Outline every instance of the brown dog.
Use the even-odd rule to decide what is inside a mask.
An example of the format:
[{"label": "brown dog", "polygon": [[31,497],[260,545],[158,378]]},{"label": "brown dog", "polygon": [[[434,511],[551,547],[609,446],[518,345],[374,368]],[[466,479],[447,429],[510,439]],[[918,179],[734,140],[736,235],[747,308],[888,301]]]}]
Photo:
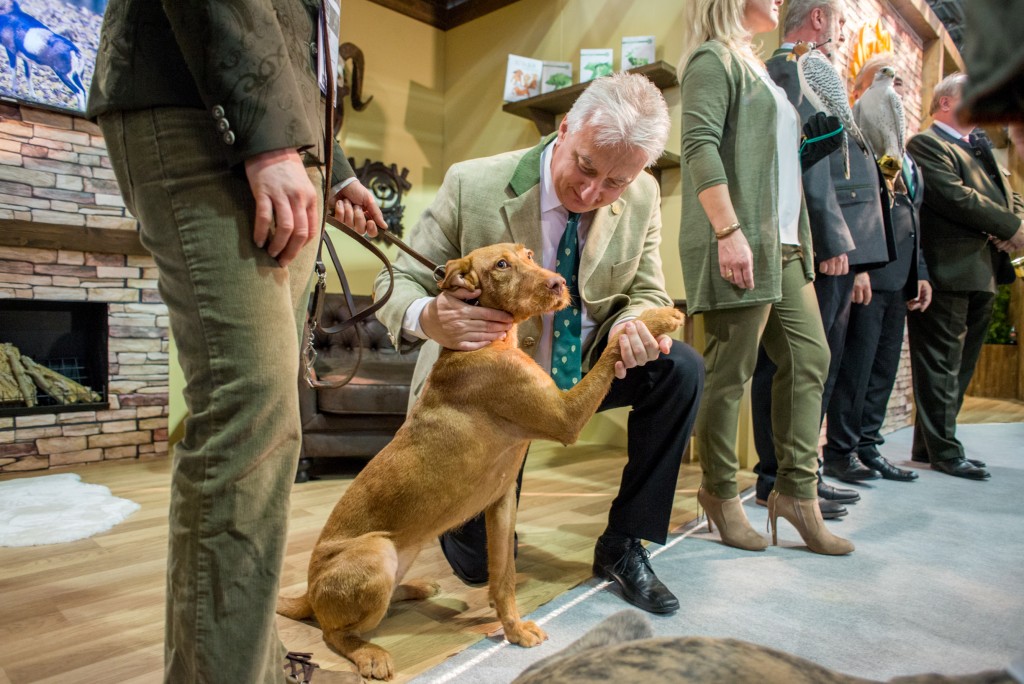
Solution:
[{"label": "brown dog", "polygon": [[[423,545],[486,510],[489,594],[509,642],[530,648],[547,638],[535,623],[522,621],[516,607],[513,538],[516,514],[515,481],[531,439],[546,439],[572,444],[609,390],[620,345],[613,340],[583,379],[567,393],[558,389],[547,373],[518,347],[515,324],[505,339],[473,352],[442,351],[429,376],[426,387],[392,442],[364,466],[333,510],[313,550],[309,566],[307,594],[297,598],[280,597],[276,612],[293,619],[317,618],[326,642],[357,665],[362,676],[391,680],[395,670],[389,653],[357,636],[378,626],[393,601],[427,598],[437,593],[438,585],[420,580],[399,584]],[[466,257],[448,262],[441,289],[481,289],[480,305],[509,312],[516,323],[569,305],[569,294],[563,278],[534,264],[531,252],[521,245],[499,244],[475,250]],[[683,321],[680,313],[669,307],[646,311],[640,318],[655,337],[675,330]]]}]

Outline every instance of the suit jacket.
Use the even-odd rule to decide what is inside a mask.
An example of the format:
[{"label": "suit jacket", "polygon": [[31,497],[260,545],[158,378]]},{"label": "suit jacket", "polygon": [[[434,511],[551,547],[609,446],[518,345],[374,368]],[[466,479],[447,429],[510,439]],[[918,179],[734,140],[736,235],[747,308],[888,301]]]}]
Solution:
[{"label": "suit jacket", "polygon": [[[86,115],[93,119],[107,112],[171,106],[201,108],[211,112],[210,125],[218,131],[227,164],[234,165],[257,154],[275,149],[294,148],[323,162],[324,107],[317,79],[317,49],[319,0],[252,0],[243,4],[206,0],[110,0],[106,9]],[[337,147],[332,184],[355,174]]]},{"label": "suit jacket", "polygon": [[[540,163],[543,150],[552,135],[533,148],[457,163],[449,169],[434,201],[409,233],[409,245],[434,262],[442,265],[479,247],[502,242],[521,243],[538,255],[537,261],[542,261]],[[583,342],[582,357],[584,370],[588,370],[614,323],[625,317],[634,317],[647,308],[673,304],[665,288],[660,252],[661,234],[660,189],[652,175],[642,172],[613,204],[595,210],[579,263],[579,290],[587,310],[596,324],[593,333]],[[423,265],[402,252],[394,262],[395,282],[393,295],[376,315],[387,328],[393,343],[401,351],[408,343],[402,339],[402,323],[406,310],[416,299],[440,293],[431,274]],[[420,351],[412,383],[414,396],[418,392],[440,351],[440,346],[429,339]],[[535,317],[519,325],[520,347],[533,356],[541,330],[541,317]],[[388,285],[388,274],[383,269],[375,281],[374,292],[384,292]]]},{"label": "suit jacket", "polygon": [[905,158],[904,173],[909,176],[912,182],[908,182],[908,187],[913,187],[913,192],[903,193],[896,193],[891,211],[897,259],[883,267],[870,272],[871,288],[878,291],[902,291],[907,300],[917,297],[917,284],[919,280],[929,280],[927,266],[920,248],[920,213],[925,192],[924,180],[919,169],[908,154]]},{"label": "suit jacket", "polygon": [[[821,262],[847,252],[850,268],[862,271],[883,266],[896,258],[886,185],[870,148],[862,149],[849,135],[850,178],[846,179],[842,156],[839,150],[832,153],[827,163],[818,163],[803,174],[804,192],[808,210],[816,261]],[[801,93],[796,62],[787,59],[792,50],[780,49],[765,63],[772,80],[785,90],[790,100],[797,108],[804,122],[816,111]]]},{"label": "suit jacket", "polygon": [[1024,208],[999,169],[986,169],[970,146],[933,125],[909,140],[908,150],[920,168],[927,184],[921,215],[922,248],[934,288],[948,291],[983,291],[995,293],[997,284],[1012,281],[1014,277],[1007,254],[998,251],[989,240],[989,234],[1004,240],[1012,237],[1020,227]]}]

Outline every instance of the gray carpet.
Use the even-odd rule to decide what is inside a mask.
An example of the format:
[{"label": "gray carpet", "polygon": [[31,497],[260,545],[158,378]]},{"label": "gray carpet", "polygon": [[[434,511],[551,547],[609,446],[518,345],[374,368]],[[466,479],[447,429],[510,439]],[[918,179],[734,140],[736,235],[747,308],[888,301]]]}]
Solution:
[{"label": "gray carpet", "polygon": [[[652,546],[654,569],[679,598],[682,608],[672,617],[651,616],[656,636],[706,636],[739,638],[789,652],[851,675],[879,679],[928,671],[955,674],[1005,667],[1024,652],[1024,516],[1021,505],[1024,488],[1024,424],[961,425],[958,432],[971,457],[987,461],[993,479],[977,483],[945,475],[909,462],[910,428],[889,435],[882,451],[893,463],[917,469],[921,478],[913,483],[878,481],[860,488],[862,498],[844,519],[829,523],[831,530],[854,541],[858,550],[848,557],[832,558],[808,552],[789,523],[780,520],[778,546],[758,554],[722,546],[702,522],[670,540],[666,547]],[[533,650],[510,645],[497,636],[486,639],[412,681],[498,684],[510,681],[531,663],[562,649],[604,618],[628,606],[606,584],[591,579],[528,616],[541,623],[551,638]],[[746,512],[756,530],[765,530],[768,510],[755,504],[749,491]]]}]

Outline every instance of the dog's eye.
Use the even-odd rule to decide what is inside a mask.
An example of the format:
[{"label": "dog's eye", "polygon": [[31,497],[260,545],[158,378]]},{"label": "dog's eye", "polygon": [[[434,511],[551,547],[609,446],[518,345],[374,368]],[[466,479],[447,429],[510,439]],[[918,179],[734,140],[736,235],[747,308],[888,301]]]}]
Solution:
[{"label": "dog's eye", "polygon": [[500,269],[505,269],[509,267],[509,265],[507,261],[503,259],[501,260],[500,260],[496,263],[496,267]]}]

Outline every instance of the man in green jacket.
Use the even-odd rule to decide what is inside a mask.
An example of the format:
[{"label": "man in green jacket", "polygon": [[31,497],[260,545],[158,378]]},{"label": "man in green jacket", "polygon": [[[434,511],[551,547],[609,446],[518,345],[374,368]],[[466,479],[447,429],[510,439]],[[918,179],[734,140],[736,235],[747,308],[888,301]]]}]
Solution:
[{"label": "man in green jacket", "polygon": [[[215,682],[277,684],[284,679],[285,650],[275,630],[275,605],[286,538],[289,494],[296,469],[301,438],[297,391],[299,341],[323,205],[324,107],[318,82],[319,16],[337,17],[337,1],[328,13],[309,0],[253,0],[243,4],[201,0],[111,0],[107,7],[87,113],[101,126],[126,205],[139,220],[142,243],[152,252],[186,382],[185,399],[189,411],[183,439],[175,445],[170,508],[164,679],[174,683]],[[348,181],[340,194],[369,214],[372,222],[355,226],[373,233],[384,222],[372,198],[339,153],[337,181]]]},{"label": "man in green jacket", "polygon": [[958,113],[967,76],[957,73],[944,78],[935,88],[931,109],[934,125],[912,138],[906,147],[920,168],[927,187],[921,212],[921,247],[933,285],[933,302],[927,310],[912,312],[907,316],[916,410],[912,460],[931,463],[933,470],[977,481],[991,477],[981,461],[967,458],[962,443],[956,438],[956,418],[979,357],[992,314],[997,285],[1012,282],[1015,277],[1006,252],[1024,248],[1024,206],[997,165],[986,138],[973,131],[973,125],[961,123]]},{"label": "man in green jacket", "polygon": [[[574,348],[576,368],[585,372],[613,334],[622,330],[623,363],[600,410],[632,405],[628,426],[628,458],[617,497],[612,503],[607,527],[595,545],[594,574],[614,581],[627,601],[653,613],[676,611],[679,601],[655,575],[641,540],[665,543],[681,458],[689,439],[703,385],[703,362],[693,348],[664,336],[656,340],[642,323],[632,322],[642,310],[673,303],[665,289],[659,250],[661,239],[660,191],[654,177],[642,171],[662,154],[670,127],[667,105],[657,88],[643,76],[621,74],[594,80],[566,116],[557,132],[533,148],[460,163],[450,167],[437,197],[410,233],[412,247],[440,265],[488,243],[519,242],[534,252],[537,263],[554,271],[564,237],[578,237],[578,284],[580,347]],[[467,305],[479,292],[440,293],[429,270],[403,254],[395,260],[395,290],[378,315],[399,348],[418,338],[428,340],[420,352],[413,380],[414,395],[420,391],[441,347],[460,350],[478,349],[503,336],[512,318],[505,312]],[[469,584],[488,580],[483,520],[480,516],[442,539],[442,549],[457,575]],[[519,325],[520,346],[558,380],[555,350],[559,336],[549,315]],[[379,293],[389,282],[383,271],[374,287]]]}]

